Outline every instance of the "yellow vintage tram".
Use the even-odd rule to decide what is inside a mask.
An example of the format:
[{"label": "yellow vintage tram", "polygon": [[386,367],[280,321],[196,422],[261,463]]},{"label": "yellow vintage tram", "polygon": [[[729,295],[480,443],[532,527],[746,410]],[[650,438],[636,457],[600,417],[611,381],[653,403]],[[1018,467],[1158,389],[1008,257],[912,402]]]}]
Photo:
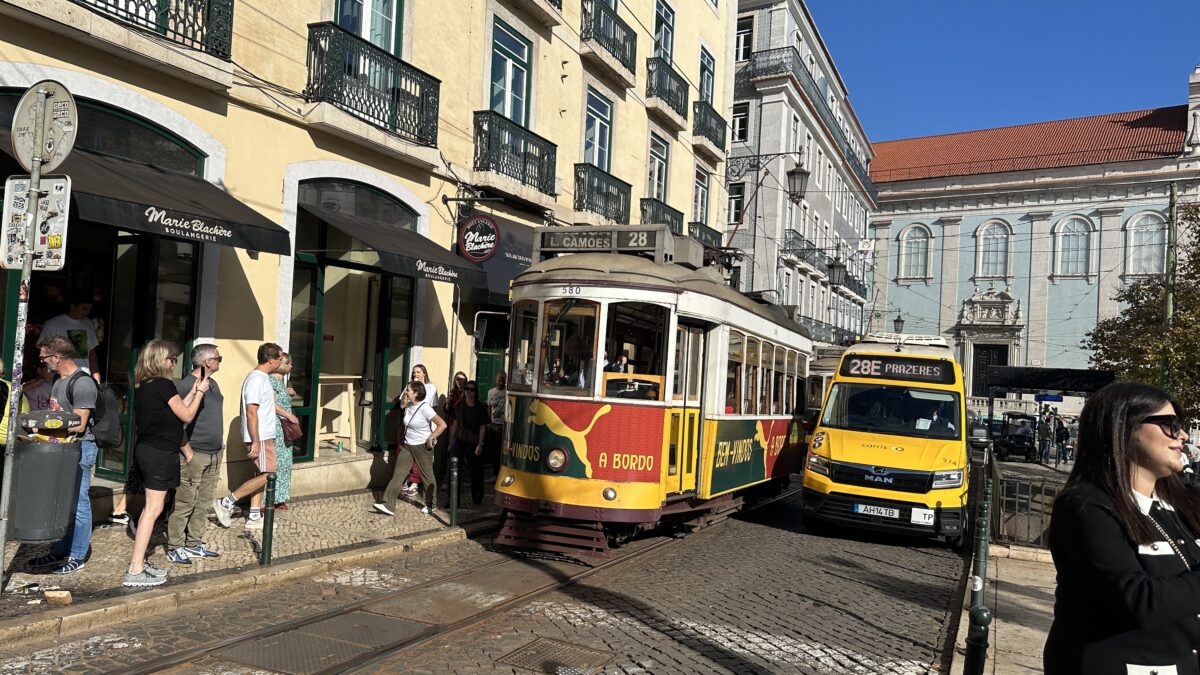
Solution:
[{"label": "yellow vintage tram", "polygon": [[667,522],[699,525],[714,514],[740,506],[748,495],[777,491],[802,464],[801,419],[812,342],[803,329],[780,312],[731,290],[713,269],[678,263],[683,258],[700,259],[700,246],[657,225],[614,228],[552,228],[538,234],[534,265],[512,281],[512,334],[508,353],[509,397],[503,459],[496,486],[496,501],[505,511],[498,544],[575,553],[605,554],[610,542]]}]

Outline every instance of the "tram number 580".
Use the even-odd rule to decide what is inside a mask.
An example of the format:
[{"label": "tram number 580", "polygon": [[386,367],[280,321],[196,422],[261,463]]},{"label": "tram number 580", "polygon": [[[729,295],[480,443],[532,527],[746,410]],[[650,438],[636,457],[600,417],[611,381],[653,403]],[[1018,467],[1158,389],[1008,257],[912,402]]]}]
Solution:
[{"label": "tram number 580", "polygon": [[561,294],[569,296],[578,296],[582,294],[582,290],[580,286],[576,285],[572,285],[568,284],[561,287]]}]

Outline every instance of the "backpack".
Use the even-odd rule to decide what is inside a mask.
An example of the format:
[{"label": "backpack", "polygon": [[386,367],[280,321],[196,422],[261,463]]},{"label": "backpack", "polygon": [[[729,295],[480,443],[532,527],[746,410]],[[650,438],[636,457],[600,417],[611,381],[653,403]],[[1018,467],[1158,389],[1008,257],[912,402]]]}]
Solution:
[{"label": "backpack", "polygon": [[[116,447],[121,445],[123,441],[123,432],[118,415],[119,405],[116,397],[108,384],[98,384],[97,389],[96,404],[89,419],[89,423],[97,445],[101,447]],[[71,378],[68,383],[67,394],[69,401],[73,407],[74,393],[74,388],[78,379],[92,377],[87,373],[79,369]]]}]

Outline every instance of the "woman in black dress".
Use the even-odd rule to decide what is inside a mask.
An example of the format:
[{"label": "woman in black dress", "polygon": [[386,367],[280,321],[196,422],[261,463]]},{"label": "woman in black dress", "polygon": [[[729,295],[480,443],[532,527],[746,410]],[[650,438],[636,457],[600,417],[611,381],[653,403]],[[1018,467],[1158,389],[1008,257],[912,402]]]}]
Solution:
[{"label": "woman in black dress", "polygon": [[139,354],[135,370],[136,391],[134,412],[136,435],[134,461],[141,474],[145,490],[145,506],[140,515],[135,537],[131,562],[122,585],[134,587],[155,586],[165,583],[167,573],[146,563],[145,558],[154,523],[163,509],[167,491],[180,485],[180,453],[189,462],[193,453],[184,434],[184,425],[193,420],[209,387],[207,371],[196,382],[186,397],[180,398],[172,378],[181,351],[172,343],[156,340],[148,343]]},{"label": "woman in black dress", "polygon": [[1064,488],[1054,502],[1050,531],[1050,546],[1057,572],[1054,619],[1044,651],[1044,665],[1047,675],[1097,675],[1137,673],[1200,675],[1200,544],[1200,496],[1185,486],[1179,474],[1184,466],[1185,422],[1180,404],[1157,387],[1122,382],[1108,386],[1088,398],[1080,419],[1076,463]]}]

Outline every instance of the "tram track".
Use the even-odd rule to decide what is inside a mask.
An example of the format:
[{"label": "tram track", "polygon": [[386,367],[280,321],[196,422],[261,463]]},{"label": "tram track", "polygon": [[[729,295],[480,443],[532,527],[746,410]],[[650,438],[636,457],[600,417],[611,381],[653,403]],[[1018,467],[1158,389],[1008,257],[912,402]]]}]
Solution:
[{"label": "tram track", "polygon": [[[311,673],[339,673],[369,665],[382,658],[391,658],[472,627],[602,572],[611,570],[682,542],[687,536],[666,537],[622,553],[615,557],[571,574],[569,568],[579,565],[577,561],[566,559],[533,558],[517,553],[463,570],[412,585],[396,591],[346,604],[320,613],[265,627],[237,636],[215,641],[116,671],[126,675],[139,675],[158,672],[211,657],[261,668],[261,664],[243,662],[229,656],[229,652],[295,634],[317,627],[324,622],[355,614],[384,618],[393,617],[424,627],[399,639],[368,647],[360,645],[353,656],[304,671]],[[399,615],[385,607],[405,598],[475,578],[501,578],[506,566],[515,571],[534,568],[554,578],[550,582],[475,611],[460,619],[439,624]],[[780,494],[713,517],[704,528],[716,525],[737,514],[747,513],[797,494],[798,488],[785,490]],[[494,527],[477,532],[483,534],[499,529]]]}]

